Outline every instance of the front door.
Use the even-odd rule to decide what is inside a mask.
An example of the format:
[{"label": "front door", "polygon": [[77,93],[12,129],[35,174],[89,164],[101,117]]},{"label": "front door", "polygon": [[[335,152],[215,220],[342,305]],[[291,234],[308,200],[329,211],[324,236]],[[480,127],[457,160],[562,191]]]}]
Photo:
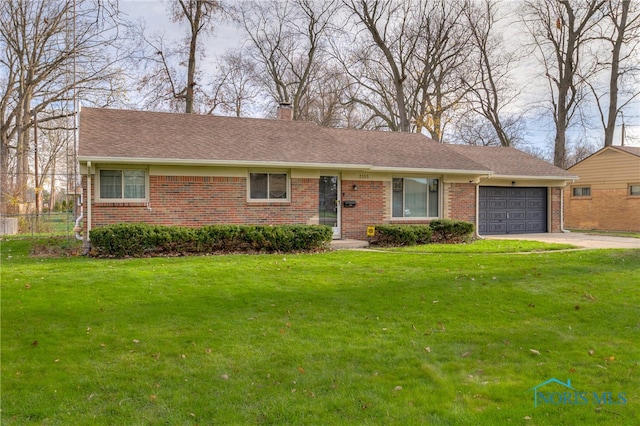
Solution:
[{"label": "front door", "polygon": [[333,238],[340,238],[340,208],[339,185],[339,176],[320,176],[319,187],[319,224],[331,226],[333,230]]}]

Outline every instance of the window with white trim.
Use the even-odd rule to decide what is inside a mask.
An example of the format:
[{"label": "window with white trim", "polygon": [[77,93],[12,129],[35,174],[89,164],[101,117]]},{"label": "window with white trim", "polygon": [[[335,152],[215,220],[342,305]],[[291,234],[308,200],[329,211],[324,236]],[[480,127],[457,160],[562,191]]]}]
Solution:
[{"label": "window with white trim", "polygon": [[392,185],[392,217],[397,218],[431,218],[439,216],[439,194],[440,180],[437,178],[393,178]]},{"label": "window with white trim", "polygon": [[249,180],[249,195],[251,200],[288,200],[288,191],[289,185],[287,173],[265,173],[257,172],[255,173],[250,173]]},{"label": "window with white trim", "polygon": [[105,200],[146,200],[146,174],[145,170],[135,169],[101,169],[99,172],[99,198]]}]

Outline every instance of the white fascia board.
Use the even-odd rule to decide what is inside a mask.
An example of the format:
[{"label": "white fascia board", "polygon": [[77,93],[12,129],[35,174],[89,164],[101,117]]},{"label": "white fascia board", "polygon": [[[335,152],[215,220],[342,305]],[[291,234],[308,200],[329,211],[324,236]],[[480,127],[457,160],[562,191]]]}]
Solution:
[{"label": "white fascia board", "polygon": [[509,179],[516,180],[514,179],[527,180],[548,180],[565,181],[569,181],[578,179],[578,176],[545,176],[517,175],[501,175],[495,174],[490,176],[493,179]]},{"label": "white fascia board", "polygon": [[420,168],[413,168],[391,167],[378,167],[372,166],[371,171],[389,172],[406,173],[427,173],[436,174],[465,175],[494,176],[493,173],[495,172],[488,170],[473,170],[451,169]]},{"label": "white fascia board", "polygon": [[364,164],[302,163],[267,161],[241,161],[229,160],[175,159],[142,158],[112,157],[78,156],[78,162],[85,162],[90,161],[94,163],[133,164],[160,165],[214,166],[256,167],[300,168],[321,169],[341,169],[364,170],[370,170],[372,166]]}]

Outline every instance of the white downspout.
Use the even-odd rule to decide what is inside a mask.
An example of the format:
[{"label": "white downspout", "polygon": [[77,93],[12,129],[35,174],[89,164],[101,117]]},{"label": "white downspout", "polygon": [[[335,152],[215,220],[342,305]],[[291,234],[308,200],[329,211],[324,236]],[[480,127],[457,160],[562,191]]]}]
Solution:
[{"label": "white downspout", "polygon": [[92,186],[91,174],[91,161],[88,161],[87,164],[87,230],[86,241],[89,242],[89,232],[91,229],[91,225],[92,213],[91,209],[92,203],[92,194],[91,190]]},{"label": "white downspout", "polygon": [[75,226],[73,230],[74,230],[76,239],[81,241],[82,239],[83,241],[83,236],[79,234],[81,233],[83,228],[81,227],[80,223],[82,220],[84,216],[84,205],[82,195],[81,193],[80,198],[80,214],[77,218],[75,222]]}]

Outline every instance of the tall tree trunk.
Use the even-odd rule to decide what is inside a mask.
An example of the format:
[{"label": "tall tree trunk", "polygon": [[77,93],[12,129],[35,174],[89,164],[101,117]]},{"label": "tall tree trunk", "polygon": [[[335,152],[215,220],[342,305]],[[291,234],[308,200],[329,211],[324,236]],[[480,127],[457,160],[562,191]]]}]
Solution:
[{"label": "tall tree trunk", "polygon": [[605,128],[605,133],[604,146],[612,146],[618,109],[618,85],[620,61],[621,49],[623,45],[629,8],[630,4],[630,0],[623,0],[621,7],[620,23],[617,23],[612,11],[612,19],[617,30],[617,36],[615,40],[612,40],[613,44],[611,68],[609,86],[609,103],[607,121]]},{"label": "tall tree trunk", "polygon": [[193,17],[189,17],[191,28],[191,34],[189,50],[186,91],[185,106],[185,113],[193,113],[195,79],[196,65],[197,42],[198,34],[200,30],[200,23],[202,11],[202,4],[200,0],[198,0],[196,4],[196,9]]}]

